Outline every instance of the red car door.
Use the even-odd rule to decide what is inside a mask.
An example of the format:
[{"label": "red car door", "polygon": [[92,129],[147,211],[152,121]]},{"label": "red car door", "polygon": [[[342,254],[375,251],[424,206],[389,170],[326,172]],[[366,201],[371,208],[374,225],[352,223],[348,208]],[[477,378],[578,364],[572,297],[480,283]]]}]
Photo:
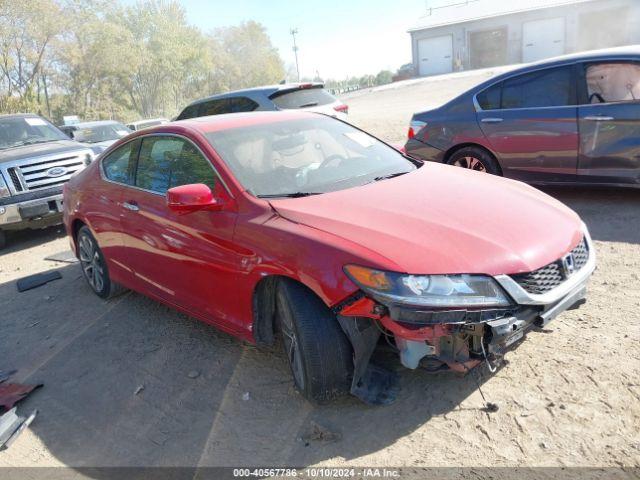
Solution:
[{"label": "red car door", "polygon": [[84,207],[87,212],[87,219],[105,257],[110,275],[116,282],[130,283],[132,279],[132,273],[127,261],[122,232],[122,217],[123,213],[122,199],[126,191],[130,191],[133,180],[134,169],[140,145],[140,140],[134,140],[121,146],[101,160],[100,174],[92,185]]},{"label": "red car door", "polygon": [[135,288],[181,308],[195,315],[233,330],[238,328],[227,314],[225,303],[234,300],[228,296],[228,285],[232,284],[238,272],[239,259],[230,248],[236,217],[233,207],[214,212],[205,210],[188,213],[179,213],[168,209],[165,194],[168,189],[176,186],[197,183],[207,184],[218,198],[223,197],[231,205],[231,198],[209,161],[197,146],[185,137],[165,134],[143,136],[133,188],[128,189],[121,201],[125,212],[122,218],[123,236],[128,262],[134,273]]}]

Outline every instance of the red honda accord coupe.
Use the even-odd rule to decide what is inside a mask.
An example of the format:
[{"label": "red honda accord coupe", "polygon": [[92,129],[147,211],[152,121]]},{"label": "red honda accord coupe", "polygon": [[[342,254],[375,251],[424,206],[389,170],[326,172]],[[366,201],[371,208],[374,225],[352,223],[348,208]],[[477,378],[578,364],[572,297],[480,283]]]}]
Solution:
[{"label": "red honda accord coupe", "polygon": [[492,370],[506,350],[530,331],[584,301],[585,285],[595,267],[595,254],[587,229],[578,216],[561,203],[523,183],[411,159],[355,127],[323,115],[300,112],[268,112],[205,117],[171,123],[131,134],[113,145],[100,158],[66,184],[64,194],[64,223],[86,279],[96,294],[105,299],[130,288],[251,342],[268,345],[281,338],[297,389],[308,399],[324,402],[348,391],[369,403],[389,403],[394,396],[393,375],[371,361],[373,351],[384,336],[407,368],[449,369],[463,373],[485,362]]}]

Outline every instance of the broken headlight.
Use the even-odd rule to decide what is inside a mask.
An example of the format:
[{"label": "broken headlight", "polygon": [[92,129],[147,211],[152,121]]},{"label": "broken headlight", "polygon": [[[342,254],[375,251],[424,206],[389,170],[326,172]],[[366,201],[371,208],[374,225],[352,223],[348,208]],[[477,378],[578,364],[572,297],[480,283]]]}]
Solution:
[{"label": "broken headlight", "polygon": [[413,275],[382,271],[354,265],[346,265],[344,270],[348,277],[363,290],[382,303],[401,304],[413,305],[423,307],[445,308],[474,307],[505,307],[512,304],[506,294],[493,278],[483,275],[458,274],[452,275]]}]

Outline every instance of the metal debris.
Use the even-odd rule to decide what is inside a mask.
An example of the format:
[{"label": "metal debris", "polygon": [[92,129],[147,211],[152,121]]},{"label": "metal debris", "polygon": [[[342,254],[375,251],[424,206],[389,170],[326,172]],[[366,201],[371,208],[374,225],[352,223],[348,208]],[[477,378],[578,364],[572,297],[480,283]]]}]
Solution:
[{"label": "metal debris", "polygon": [[25,398],[35,389],[41,387],[43,384],[31,385],[4,383],[0,383],[0,406],[8,410],[12,409],[16,403]]},{"label": "metal debris", "polygon": [[37,410],[34,410],[28,418],[26,418],[17,415],[15,406],[0,417],[0,451],[9,448],[10,446],[20,434],[20,433],[30,425],[37,415]]}]

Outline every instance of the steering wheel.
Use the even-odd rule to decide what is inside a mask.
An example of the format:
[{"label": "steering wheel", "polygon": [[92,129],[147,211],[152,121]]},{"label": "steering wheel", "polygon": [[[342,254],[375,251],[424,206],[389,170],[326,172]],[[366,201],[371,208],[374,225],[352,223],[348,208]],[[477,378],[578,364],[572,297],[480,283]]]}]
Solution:
[{"label": "steering wheel", "polygon": [[593,98],[597,98],[598,99],[600,103],[606,103],[604,99],[600,93],[594,92],[589,97],[589,103],[592,103]]},{"label": "steering wheel", "polygon": [[343,161],[347,160],[346,158],[341,155],[337,154],[333,154],[324,159],[324,160],[320,165],[318,168],[324,168],[328,167],[331,163],[337,162],[340,163]]}]

